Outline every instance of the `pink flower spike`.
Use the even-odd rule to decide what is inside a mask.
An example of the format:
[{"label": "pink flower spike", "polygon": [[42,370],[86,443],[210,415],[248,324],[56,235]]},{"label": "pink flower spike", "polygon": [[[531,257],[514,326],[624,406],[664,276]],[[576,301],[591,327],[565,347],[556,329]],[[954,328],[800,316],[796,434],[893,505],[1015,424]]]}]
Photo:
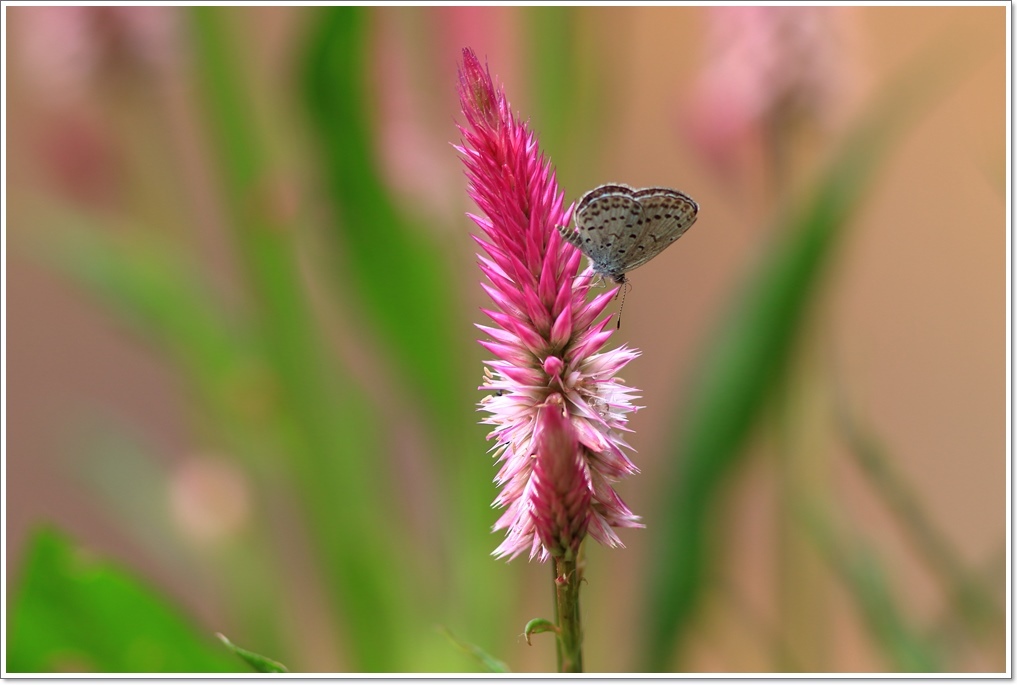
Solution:
[{"label": "pink flower spike", "polygon": [[586,461],[583,457],[576,434],[568,418],[562,395],[553,394],[539,411],[534,434],[534,449],[535,457],[533,471],[534,492],[532,513],[537,534],[545,548],[554,557],[575,559],[580,543],[586,534],[591,515],[590,506],[593,490]]},{"label": "pink flower spike", "polygon": [[579,272],[582,254],[560,237],[556,226],[569,224],[573,206],[566,205],[549,162],[540,152],[535,135],[512,113],[505,95],[471,50],[465,48],[457,87],[466,124],[460,128],[463,144],[456,146],[466,170],[468,192],[481,212],[470,217],[482,233],[471,236],[484,253],[478,256],[483,288],[495,305],[483,311],[495,326],[477,325],[489,339],[479,343],[498,358],[489,362],[480,388],[492,392],[478,404],[487,415],[482,422],[494,427],[487,439],[494,441],[500,491],[493,505],[506,508],[493,527],[507,533],[493,555],[511,559],[524,552],[532,559],[574,559],[586,534],[608,547],[622,545],[613,528],[643,527],[613,489],[613,483],[637,470],[622,451],[630,448],[622,437],[637,391],[619,382],[614,375],[639,353],[624,347],[599,353],[613,331],[604,331],[606,318],[595,324],[615,294],[615,288],[588,301],[591,271]]}]

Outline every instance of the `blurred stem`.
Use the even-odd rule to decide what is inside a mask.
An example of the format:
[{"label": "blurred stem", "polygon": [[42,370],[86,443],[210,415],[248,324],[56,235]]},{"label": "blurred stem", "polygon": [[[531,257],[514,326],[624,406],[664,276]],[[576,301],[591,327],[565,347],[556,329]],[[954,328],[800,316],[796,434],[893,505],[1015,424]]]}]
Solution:
[{"label": "blurred stem", "polygon": [[797,661],[792,651],[784,641],[780,632],[763,620],[750,604],[748,600],[738,587],[728,578],[720,577],[718,581],[718,589],[722,598],[727,602],[730,608],[736,615],[738,621],[745,625],[753,636],[766,646],[775,662],[774,668],[776,671],[799,672],[806,670]]},{"label": "blurred stem", "polygon": [[908,483],[894,467],[891,460],[873,435],[861,427],[843,401],[838,404],[837,416],[839,428],[850,449],[850,453],[868,481],[897,519],[915,550],[944,586],[960,616],[971,628],[980,629],[1004,620],[1003,609],[964,565],[949,539],[935,527]]},{"label": "blurred stem", "polygon": [[813,504],[815,498],[808,498],[795,503],[803,525],[813,543],[845,584],[877,647],[883,651],[896,670],[914,672],[934,672],[942,670],[941,663],[942,656],[910,624],[898,605],[878,557],[862,540],[852,539],[843,531],[836,530],[825,510]]},{"label": "blurred stem", "polygon": [[804,323],[804,335],[798,347],[799,354],[792,357],[790,371],[777,387],[777,471],[779,496],[778,575],[782,642],[798,655],[796,660],[783,659],[782,670],[790,671],[798,667],[813,672],[824,671],[829,660],[829,636],[826,630],[828,610],[823,564],[799,524],[794,504],[805,496],[823,498],[827,488],[827,463],[822,428],[824,398],[818,351],[818,318],[815,311]]},{"label": "blurred stem", "polygon": [[[101,105],[110,130],[116,133],[125,167],[123,199],[137,227],[168,237],[174,247],[193,241],[196,219],[181,179],[185,179],[173,117],[180,114],[175,72],[152,75],[143,70],[131,69],[107,85]],[[176,316],[169,336],[158,330],[159,343],[170,343],[170,351],[189,378],[198,400],[192,409],[199,426],[232,453],[250,457],[264,451],[266,441],[252,436],[249,422],[244,421],[223,397],[234,384],[227,377],[240,359],[247,359],[246,341],[233,331],[221,331],[232,324],[208,292],[194,293],[194,302],[176,303],[176,291],[199,290],[203,284],[192,283],[185,274],[175,274],[181,279],[151,299],[165,312],[171,309]],[[244,627],[244,638],[275,652],[284,647],[276,599],[281,591],[281,568],[269,548],[271,542],[263,527],[256,525],[251,535],[234,540],[201,557],[225,598],[229,611]],[[196,266],[192,254],[181,255],[180,266]],[[138,253],[138,246],[129,246],[129,255]],[[207,349],[210,342],[223,349]],[[203,340],[204,330],[212,332]]]},{"label": "blurred stem", "polygon": [[773,397],[773,382],[784,373],[792,342],[799,334],[802,315],[812,301],[854,213],[860,206],[892,144],[932,99],[969,72],[974,51],[966,47],[938,43],[885,86],[859,118],[801,200],[787,207],[786,235],[777,235],[771,250],[745,284],[745,290],[722,321],[690,387],[690,402],[681,421],[686,433],[675,440],[673,465],[665,477],[665,501],[646,592],[646,639],[641,642],[644,671],[667,671],[676,663],[676,643],[681,650],[693,633],[696,612],[714,557],[708,527],[722,486],[742,462],[743,446]]},{"label": "blurred stem", "polygon": [[[787,372],[775,382],[775,442],[777,462],[778,512],[778,589],[781,643],[789,647],[778,654],[781,671],[790,672],[798,668],[815,672],[824,671],[829,660],[829,636],[824,628],[827,624],[826,588],[822,562],[798,523],[793,504],[805,495],[820,496],[827,490],[826,453],[822,428],[824,393],[819,350],[822,309],[814,304],[803,316],[798,340],[792,340]],[[772,214],[791,204],[791,192],[796,173],[794,158],[796,127],[783,108],[765,121],[773,197]],[[787,658],[794,653],[799,656],[794,659]]]},{"label": "blurred stem", "polygon": [[480,370],[468,370],[460,317],[449,253],[439,233],[420,223],[419,212],[404,211],[382,173],[375,141],[387,132],[378,130],[378,113],[371,105],[375,89],[393,87],[364,66],[378,61],[371,38],[381,15],[369,8],[347,6],[322,8],[309,16],[311,24],[301,64],[303,96],[331,210],[336,252],[336,284],[346,293],[355,291],[353,302],[369,317],[366,322],[379,336],[379,352],[396,365],[407,392],[428,400],[417,403],[434,439],[435,466],[449,492],[441,502],[450,548],[442,551],[452,560],[443,571],[446,593],[421,592],[418,596],[430,617],[441,611],[444,619],[480,644],[494,644],[509,638],[511,627],[503,620],[509,599],[505,593],[491,592],[500,572],[485,552],[493,546],[487,517],[495,494],[491,461],[484,458],[483,432],[465,425],[464,390],[477,385],[469,379]]},{"label": "blurred stem", "polygon": [[576,10],[569,7],[537,6],[526,9],[532,48],[529,52],[531,62],[529,66],[536,93],[533,121],[541,136],[541,145],[551,159],[558,159],[560,164],[571,157],[577,132],[577,124],[585,119],[575,117],[576,95],[578,91],[577,66]]},{"label": "blurred stem", "polygon": [[559,631],[557,637],[558,672],[563,673],[583,673],[582,654],[582,629],[580,616],[579,593],[582,576],[580,568],[575,559],[555,558],[554,563],[555,577],[553,581],[555,590],[556,606],[556,621]]},{"label": "blurred stem", "polygon": [[[982,640],[984,647],[989,648],[989,656],[995,663],[1000,665],[996,670],[1005,671],[1007,647],[1007,625],[1006,616],[1001,612],[1000,619],[996,624],[990,625],[977,636],[965,624],[965,618],[953,604],[944,608],[929,633],[931,641],[947,652],[960,652],[967,655],[973,653],[978,637]],[[986,589],[988,597],[996,591],[998,596],[992,598],[999,605],[1003,605],[1006,600],[1008,548],[1004,546],[981,565],[976,572],[977,579]]]},{"label": "blurred stem", "polygon": [[221,171],[237,247],[250,285],[261,338],[278,390],[279,429],[286,445],[309,527],[328,575],[336,615],[345,619],[354,671],[400,670],[398,627],[407,617],[396,560],[391,550],[401,542],[392,520],[377,514],[384,509],[373,469],[377,461],[364,457],[376,451],[369,437],[370,423],[359,394],[347,378],[339,378],[322,353],[301,284],[292,223],[273,199],[273,175],[261,136],[256,133],[242,69],[226,27],[225,9],[207,6],[192,8],[192,25],[201,99],[205,105]]}]

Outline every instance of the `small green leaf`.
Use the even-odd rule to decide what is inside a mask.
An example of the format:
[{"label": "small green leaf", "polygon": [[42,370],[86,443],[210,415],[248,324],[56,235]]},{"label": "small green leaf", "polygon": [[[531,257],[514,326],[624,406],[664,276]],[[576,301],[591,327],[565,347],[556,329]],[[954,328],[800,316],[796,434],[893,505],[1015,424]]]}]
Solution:
[{"label": "small green leaf", "polygon": [[14,673],[66,672],[205,673],[239,671],[234,662],[166,599],[123,569],[109,562],[97,560],[71,543],[62,533],[45,528],[32,536],[13,592],[9,625],[7,668]]},{"label": "small green leaf", "polygon": [[233,644],[225,635],[217,632],[216,636],[219,640],[238,656],[250,665],[255,671],[263,673],[286,673],[290,671],[282,664],[272,659],[262,656]]},{"label": "small green leaf", "polygon": [[444,635],[456,646],[461,650],[474,658],[490,672],[497,673],[507,673],[511,672],[508,666],[502,661],[490,655],[479,647],[473,644],[465,642],[456,636],[447,628],[443,626],[439,626],[439,631]]},{"label": "small green leaf", "polygon": [[558,627],[552,622],[546,619],[536,618],[531,620],[526,624],[524,634],[526,638],[528,645],[532,645],[530,637],[533,634],[548,632],[558,632]]}]

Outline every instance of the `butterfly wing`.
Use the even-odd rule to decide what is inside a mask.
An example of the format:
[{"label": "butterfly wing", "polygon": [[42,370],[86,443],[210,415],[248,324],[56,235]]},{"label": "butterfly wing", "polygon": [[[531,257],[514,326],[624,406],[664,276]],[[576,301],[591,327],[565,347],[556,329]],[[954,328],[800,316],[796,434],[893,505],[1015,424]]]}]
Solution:
[{"label": "butterfly wing", "polygon": [[626,272],[624,266],[631,250],[630,242],[637,237],[644,210],[634,196],[634,190],[627,185],[601,185],[587,193],[581,199],[574,213],[576,231],[566,227],[559,227],[560,232],[566,240],[578,248],[591,259],[595,270],[603,275],[618,279]]},{"label": "butterfly wing", "polygon": [[638,202],[641,208],[641,220],[637,222],[638,231],[622,265],[624,271],[628,272],[642,265],[657,255],[685,233],[697,218],[698,206],[696,202],[682,192],[666,188],[646,188],[634,192],[634,200]]}]

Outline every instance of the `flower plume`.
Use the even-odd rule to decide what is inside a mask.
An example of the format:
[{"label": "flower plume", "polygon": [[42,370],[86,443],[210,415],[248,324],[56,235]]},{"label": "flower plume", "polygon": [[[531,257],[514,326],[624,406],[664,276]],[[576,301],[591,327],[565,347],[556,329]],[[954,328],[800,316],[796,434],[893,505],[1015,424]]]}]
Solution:
[{"label": "flower plume", "polygon": [[612,332],[602,314],[618,289],[611,289],[587,301],[592,270],[579,271],[582,253],[562,239],[555,227],[568,224],[573,207],[566,207],[550,164],[540,152],[535,134],[512,113],[504,93],[471,50],[464,48],[458,90],[466,125],[459,127],[464,141],[456,147],[466,168],[468,192],[482,213],[470,216],[482,233],[473,237],[484,253],[478,255],[480,269],[488,281],[480,283],[495,307],[482,310],[495,325],[477,325],[488,338],[478,342],[496,358],[487,363],[482,389],[492,392],[481,401],[500,468],[495,480],[502,488],[493,504],[506,509],[493,528],[507,533],[494,555],[512,558],[527,550],[531,559],[573,558],[586,534],[608,547],[622,545],[613,528],[643,526],[612,488],[620,478],[638,471],[622,450],[630,448],[622,436],[636,391],[622,384],[615,374],[640,353],[626,346],[599,353]]}]

